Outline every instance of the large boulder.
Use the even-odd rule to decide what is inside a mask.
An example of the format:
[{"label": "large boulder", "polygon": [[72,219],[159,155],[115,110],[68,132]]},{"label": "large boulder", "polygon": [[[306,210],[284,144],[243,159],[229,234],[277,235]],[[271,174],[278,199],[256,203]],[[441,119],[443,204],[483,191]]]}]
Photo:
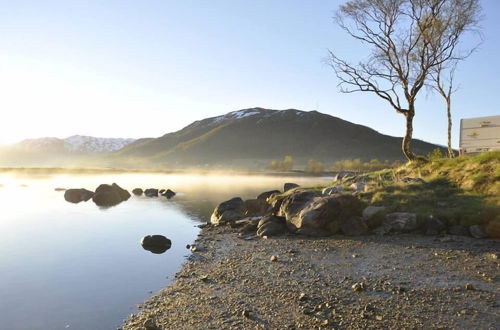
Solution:
[{"label": "large boulder", "polygon": [[291,221],[296,215],[310,203],[312,202],[314,198],[320,196],[319,192],[314,191],[304,190],[298,190],[281,199],[276,200],[276,202],[273,206],[273,210],[275,210],[279,204],[279,208],[276,215],[280,216],[285,217],[287,221]]},{"label": "large boulder", "polygon": [[472,237],[479,239],[485,238],[488,236],[485,231],[483,227],[479,225],[473,225],[469,227],[469,231]]},{"label": "large boulder", "polygon": [[246,216],[261,216],[267,213],[270,209],[270,205],[264,199],[260,199],[256,198],[258,199],[253,199],[245,200],[244,202],[244,206],[246,210]]},{"label": "large boulder", "polygon": [[94,194],[94,192],[88,190],[83,188],[79,189],[69,189],[65,191],[64,196],[65,200],[72,203],[77,203],[90,200]]},{"label": "large boulder", "polygon": [[216,224],[221,224],[242,219],[245,215],[245,211],[246,211],[243,200],[239,197],[236,197],[224,202],[223,202],[216,207],[211,217],[211,223]]},{"label": "large boulder", "polygon": [[166,238],[165,236],[159,235],[147,235],[142,238],[141,243],[141,244],[144,249],[156,254],[160,254],[163,253],[170,248],[172,244],[170,239]]},{"label": "large boulder", "polygon": [[146,188],[144,192],[145,196],[150,197],[158,197],[159,191],[159,189],[153,188],[148,188],[147,190]]},{"label": "large boulder", "polygon": [[333,234],[337,233],[342,225],[354,216],[361,216],[362,204],[356,197],[349,195],[333,195],[326,197],[317,197],[304,208],[295,216],[291,217],[286,217],[288,226],[290,230],[302,233],[306,232],[310,235],[316,235],[321,236],[324,234]]},{"label": "large boulder", "polygon": [[386,215],[384,222],[382,226],[376,229],[377,234],[384,234],[390,232],[397,232],[401,233],[410,232],[415,230],[419,228],[419,224],[416,213],[400,212],[396,212],[394,213],[390,213]]},{"label": "large boulder", "polygon": [[269,197],[282,193],[278,190],[270,190],[272,191],[267,191],[262,193],[257,196],[257,200],[258,199],[262,200],[267,201]]},{"label": "large boulder", "polygon": [[284,190],[285,192],[292,189],[299,187],[299,185],[295,183],[285,183],[284,186]]},{"label": "large boulder", "polygon": [[363,217],[358,216],[354,216],[349,219],[349,220],[345,222],[340,225],[340,228],[343,234],[349,236],[356,236],[365,235],[368,231],[369,230],[368,226]]},{"label": "large boulder", "polygon": [[137,196],[141,196],[143,193],[143,189],[139,188],[136,188],[132,190],[132,193]]},{"label": "large boulder", "polygon": [[331,187],[327,187],[322,190],[322,194],[325,195],[331,195],[335,194],[342,193],[344,189],[343,186],[329,186]]},{"label": "large boulder", "polygon": [[384,221],[386,208],[383,206],[372,206],[370,205],[365,208],[362,213],[362,216],[365,221],[365,222],[370,229],[372,229],[380,226],[383,222]]},{"label": "large boulder", "polygon": [[468,227],[463,225],[453,225],[448,228],[448,232],[450,235],[465,236],[470,236],[470,233]]},{"label": "large boulder", "polygon": [[441,220],[433,216],[429,216],[426,221],[424,229],[424,234],[432,236],[433,235],[438,235],[442,233],[442,232],[446,230],[446,224]]},{"label": "large boulder", "polygon": [[176,195],[176,193],[170,189],[168,189],[162,193],[162,196],[167,197],[165,198],[170,199]]},{"label": "large boulder", "polygon": [[131,195],[128,191],[122,188],[115,183],[111,185],[107,184],[101,184],[96,190],[92,198],[95,204],[99,206],[113,206],[118,204],[129,199]]},{"label": "large boulder", "polygon": [[257,226],[257,235],[262,237],[263,236],[272,236],[281,235],[287,232],[286,222],[285,218],[271,215],[272,216],[267,216],[262,218],[259,222]]}]

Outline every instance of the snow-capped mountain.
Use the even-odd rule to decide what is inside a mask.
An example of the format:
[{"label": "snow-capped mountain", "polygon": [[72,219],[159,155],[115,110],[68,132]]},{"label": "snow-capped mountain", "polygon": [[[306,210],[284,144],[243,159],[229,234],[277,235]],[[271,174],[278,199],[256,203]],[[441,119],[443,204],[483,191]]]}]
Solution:
[{"label": "snow-capped mountain", "polygon": [[127,138],[103,138],[79,135],[75,135],[64,139],[50,137],[34,139],[26,139],[15,145],[13,147],[28,151],[41,151],[45,152],[49,151],[56,152],[89,153],[104,153],[116,151],[135,141],[135,139]]}]

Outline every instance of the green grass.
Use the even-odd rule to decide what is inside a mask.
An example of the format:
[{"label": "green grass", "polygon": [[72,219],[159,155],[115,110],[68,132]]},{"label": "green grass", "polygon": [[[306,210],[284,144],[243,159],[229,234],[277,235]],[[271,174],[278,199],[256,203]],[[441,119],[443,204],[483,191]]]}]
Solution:
[{"label": "green grass", "polygon": [[[471,225],[476,224],[490,225],[500,231],[500,152],[492,152],[470,157],[460,157],[452,159],[442,158],[426,162],[421,161],[407,164],[395,169],[389,169],[367,173],[369,190],[361,193],[357,196],[367,205],[385,206],[388,212],[415,212],[422,218],[432,215],[453,224]],[[404,177],[419,178],[423,179],[426,183],[413,183],[409,184],[401,182]],[[342,184],[346,191],[350,190],[351,181]],[[323,186],[316,186],[309,189],[320,190]],[[288,195],[292,191],[288,191],[282,195]],[[328,185],[339,185],[335,182]]]}]

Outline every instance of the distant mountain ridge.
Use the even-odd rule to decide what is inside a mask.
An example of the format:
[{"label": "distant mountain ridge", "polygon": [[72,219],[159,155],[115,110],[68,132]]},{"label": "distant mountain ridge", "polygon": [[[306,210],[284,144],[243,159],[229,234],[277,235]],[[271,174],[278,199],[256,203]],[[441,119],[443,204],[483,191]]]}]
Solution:
[{"label": "distant mountain ridge", "polygon": [[65,152],[84,153],[103,153],[116,151],[135,141],[137,139],[125,138],[102,138],[89,136],[75,135],[64,139],[61,139],[52,137],[32,139],[26,139],[10,147],[13,148],[18,148],[27,151],[31,151],[35,152],[40,151]]},{"label": "distant mountain ridge", "polygon": [[[158,138],[139,139],[114,153],[115,158],[149,159],[154,163],[175,167],[187,166],[208,167],[240,166],[261,167],[272,159],[278,159],[289,154],[300,163],[305,163],[309,158],[327,162],[344,159],[360,158],[364,160],[377,159],[400,160],[404,159],[401,149],[402,138],[384,135],[368,127],[352,123],[333,116],[315,111],[303,111],[295,109],[281,110],[272,110],[257,107],[230,112],[224,115],[198,120],[178,131],[166,134]],[[412,140],[412,149],[418,154],[426,154],[440,146],[418,140]]]}]

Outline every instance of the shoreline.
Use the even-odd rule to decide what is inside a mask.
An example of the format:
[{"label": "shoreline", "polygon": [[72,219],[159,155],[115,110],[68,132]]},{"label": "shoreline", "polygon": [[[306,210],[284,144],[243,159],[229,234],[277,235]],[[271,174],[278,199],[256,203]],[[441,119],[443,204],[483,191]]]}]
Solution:
[{"label": "shoreline", "polygon": [[208,226],[202,229],[195,243],[197,250],[187,259],[171,284],[140,305],[141,311],[124,321],[123,329],[276,329],[383,328],[387,329],[406,328],[464,329],[479,328],[487,329],[499,327],[500,307],[499,259],[500,239],[477,239],[453,235],[427,236],[405,234],[382,236],[371,235],[355,237],[337,235],[322,238],[288,235],[265,239],[253,236],[239,236],[237,231],[229,226]]}]

